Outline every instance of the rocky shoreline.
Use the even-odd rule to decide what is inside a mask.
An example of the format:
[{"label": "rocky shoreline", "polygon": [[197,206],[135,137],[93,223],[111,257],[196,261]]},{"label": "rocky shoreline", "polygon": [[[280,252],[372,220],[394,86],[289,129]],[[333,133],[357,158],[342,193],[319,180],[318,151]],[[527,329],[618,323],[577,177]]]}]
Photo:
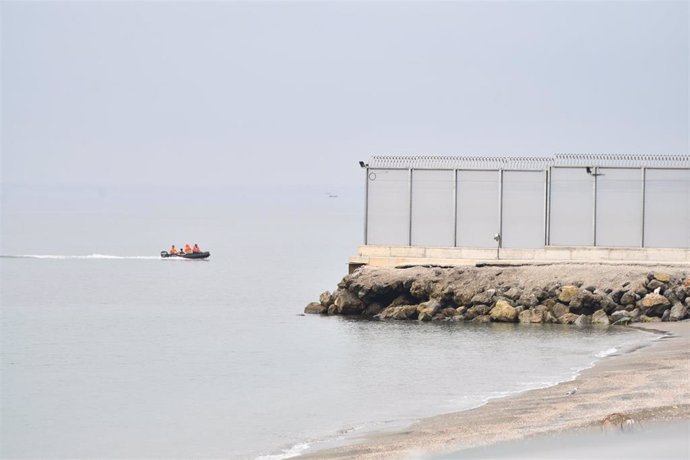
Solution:
[{"label": "rocky shoreline", "polygon": [[311,314],[338,315],[379,320],[455,321],[490,322],[553,323],[583,326],[592,324],[607,325],[624,325],[639,322],[676,321],[690,318],[690,278],[687,268],[661,267],[630,266],[554,264],[549,265],[461,267],[434,267],[378,268],[365,266],[344,277],[333,293],[327,291],[321,294],[319,301],[308,304],[304,311]]}]

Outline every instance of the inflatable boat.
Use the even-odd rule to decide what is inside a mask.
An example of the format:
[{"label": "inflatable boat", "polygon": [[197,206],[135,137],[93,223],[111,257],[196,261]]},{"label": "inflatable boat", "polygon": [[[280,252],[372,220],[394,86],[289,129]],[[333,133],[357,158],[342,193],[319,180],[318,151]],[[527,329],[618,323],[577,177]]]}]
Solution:
[{"label": "inflatable boat", "polygon": [[210,257],[210,252],[185,253],[181,253],[171,254],[166,251],[161,251],[160,255],[163,258],[167,258],[174,257],[190,259],[205,259]]}]

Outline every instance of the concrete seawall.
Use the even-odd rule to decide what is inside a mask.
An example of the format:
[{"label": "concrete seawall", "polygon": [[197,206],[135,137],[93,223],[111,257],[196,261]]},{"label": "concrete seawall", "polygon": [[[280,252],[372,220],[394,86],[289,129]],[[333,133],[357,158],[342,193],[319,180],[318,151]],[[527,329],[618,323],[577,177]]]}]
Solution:
[{"label": "concrete seawall", "polygon": [[667,265],[690,267],[690,248],[635,248],[613,247],[564,247],[554,246],[532,249],[502,248],[498,250],[492,247],[487,249],[455,247],[447,248],[433,247],[362,245],[358,249],[358,254],[349,259],[350,272],[362,265],[381,267],[394,267],[420,265],[455,266],[467,266],[487,264],[517,265],[526,264],[580,263],[584,262],[608,264]]}]

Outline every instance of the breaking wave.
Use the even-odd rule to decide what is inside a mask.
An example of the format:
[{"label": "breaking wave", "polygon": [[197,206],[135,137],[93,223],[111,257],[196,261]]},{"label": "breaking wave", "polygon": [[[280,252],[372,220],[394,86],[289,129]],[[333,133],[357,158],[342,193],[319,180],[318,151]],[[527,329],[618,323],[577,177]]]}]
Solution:
[{"label": "breaking wave", "polygon": [[618,348],[613,347],[603,351],[598,352],[595,356],[598,358],[603,358],[614,354],[618,352]]}]

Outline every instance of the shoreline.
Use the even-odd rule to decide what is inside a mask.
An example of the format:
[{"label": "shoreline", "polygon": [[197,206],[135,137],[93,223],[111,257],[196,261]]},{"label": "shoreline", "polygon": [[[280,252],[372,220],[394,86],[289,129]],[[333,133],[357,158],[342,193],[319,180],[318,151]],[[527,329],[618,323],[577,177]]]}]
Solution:
[{"label": "shoreline", "polygon": [[554,434],[560,435],[600,427],[604,418],[612,414],[622,414],[640,427],[650,423],[684,419],[690,421],[690,321],[637,324],[633,328],[660,335],[657,339],[645,346],[635,348],[623,354],[616,354],[602,358],[592,366],[583,370],[573,379],[545,388],[530,390],[491,400],[476,408],[424,418],[403,430],[371,434],[343,446],[306,453],[301,458],[339,459],[344,458],[372,459],[438,456],[471,448],[492,446],[498,443]]}]

